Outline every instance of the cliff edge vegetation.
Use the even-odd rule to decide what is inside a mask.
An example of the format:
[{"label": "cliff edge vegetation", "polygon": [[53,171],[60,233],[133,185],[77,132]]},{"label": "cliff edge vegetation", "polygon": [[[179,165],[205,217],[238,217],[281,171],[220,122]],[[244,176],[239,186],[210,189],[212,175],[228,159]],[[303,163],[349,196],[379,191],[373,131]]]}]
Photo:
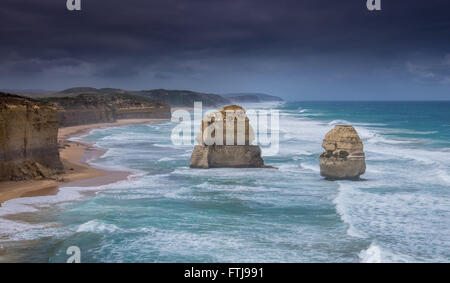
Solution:
[{"label": "cliff edge vegetation", "polygon": [[90,87],[75,87],[58,92],[46,95],[46,97],[59,97],[76,96],[81,94],[102,95],[130,95],[161,101],[173,107],[193,107],[195,102],[202,102],[205,107],[213,107],[227,104],[229,100],[219,95],[202,93],[186,90],[170,90],[162,89],[146,90],[134,91],[112,88],[103,88],[99,89]]}]

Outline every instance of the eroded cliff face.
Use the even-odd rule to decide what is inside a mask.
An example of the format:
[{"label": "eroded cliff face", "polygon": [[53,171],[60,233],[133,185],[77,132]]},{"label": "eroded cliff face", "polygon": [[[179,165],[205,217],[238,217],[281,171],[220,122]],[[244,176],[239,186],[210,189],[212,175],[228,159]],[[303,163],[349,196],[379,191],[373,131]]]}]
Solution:
[{"label": "eroded cliff face", "polygon": [[336,125],[331,131],[327,133],[323,142],[322,146],[326,151],[320,155],[319,159],[320,165],[320,172],[323,177],[332,180],[346,179],[355,180],[359,179],[361,175],[365,173],[366,168],[365,159],[365,155],[363,151],[363,143],[354,127],[347,125]]},{"label": "eroded cliff face", "polygon": [[75,126],[79,125],[101,123],[114,122],[115,120],[112,109],[102,106],[88,106],[80,105],[80,107],[70,108],[66,109],[62,107],[58,107],[58,118],[60,126],[63,127]]},{"label": "eroded cliff face", "polygon": [[150,106],[128,107],[119,107],[115,112],[114,117],[117,119],[170,119],[171,115],[170,107],[166,105],[156,105],[154,106]]},{"label": "eroded cliff face", "polygon": [[48,98],[45,100],[52,103],[58,108],[58,116],[60,127],[74,126],[87,124],[104,123],[114,122],[118,119],[167,119],[171,117],[171,111],[169,105],[163,102],[131,95],[123,94],[81,94],[76,96],[66,97],[56,97]]},{"label": "eroded cliff face", "polygon": [[33,178],[47,178],[54,174],[59,172],[63,167],[59,157],[57,141],[58,125],[58,118],[56,108],[48,104],[15,95],[0,93],[0,181],[11,180],[21,180]]}]

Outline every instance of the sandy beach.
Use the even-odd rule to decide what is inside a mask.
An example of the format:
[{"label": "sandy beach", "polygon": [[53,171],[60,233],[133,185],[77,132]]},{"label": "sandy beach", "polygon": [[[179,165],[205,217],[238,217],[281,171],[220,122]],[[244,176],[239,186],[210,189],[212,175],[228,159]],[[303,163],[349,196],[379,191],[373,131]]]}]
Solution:
[{"label": "sandy beach", "polygon": [[120,171],[107,171],[89,166],[86,161],[97,158],[104,154],[104,151],[91,145],[85,143],[69,141],[69,138],[86,134],[95,129],[109,127],[121,126],[133,124],[138,124],[162,121],[161,119],[131,119],[127,120],[119,120],[113,123],[102,123],[60,128],[58,134],[59,145],[63,145],[60,151],[60,157],[64,167],[64,173],[49,180],[31,180],[15,182],[0,182],[0,206],[4,202],[14,198],[29,197],[48,195],[55,195],[61,189],[65,187],[75,186],[79,187],[88,186],[99,186],[116,182],[127,178],[132,173]]}]

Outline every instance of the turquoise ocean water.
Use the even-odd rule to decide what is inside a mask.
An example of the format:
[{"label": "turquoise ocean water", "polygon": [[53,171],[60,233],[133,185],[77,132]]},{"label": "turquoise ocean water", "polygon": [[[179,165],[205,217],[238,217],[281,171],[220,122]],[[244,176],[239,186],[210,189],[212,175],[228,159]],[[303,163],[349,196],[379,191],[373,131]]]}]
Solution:
[{"label": "turquoise ocean water", "polygon": [[[101,167],[131,170],[134,174],[126,181],[95,188],[64,188],[55,196],[16,199],[6,202],[0,209],[0,243],[23,261],[38,262],[63,262],[67,259],[66,250],[69,246],[79,246],[83,262],[409,262],[450,261],[450,102],[298,102],[294,103],[246,105],[246,109],[280,109],[280,150],[276,156],[264,156],[265,162],[280,169],[221,169],[197,170],[187,168],[193,146],[174,146],[169,137],[176,123],[168,122],[94,130],[82,139],[107,150],[106,155],[90,163]],[[335,124],[353,124],[364,141],[367,163],[365,181],[327,181],[320,178],[318,161],[323,137]],[[21,212],[19,219],[10,215]]]}]

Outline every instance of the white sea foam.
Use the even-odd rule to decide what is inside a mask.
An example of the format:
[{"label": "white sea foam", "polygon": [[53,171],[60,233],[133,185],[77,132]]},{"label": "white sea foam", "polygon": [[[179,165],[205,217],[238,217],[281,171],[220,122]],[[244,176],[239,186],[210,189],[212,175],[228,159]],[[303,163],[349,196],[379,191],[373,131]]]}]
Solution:
[{"label": "white sea foam", "polygon": [[318,165],[317,166],[308,164],[306,163],[301,163],[300,166],[300,168],[302,168],[316,172],[320,172],[320,169]]},{"label": "white sea foam", "polygon": [[25,234],[29,236],[20,235],[15,235],[16,233],[31,230],[41,229],[56,225],[51,223],[36,224],[32,224],[20,222],[14,222],[1,217],[23,213],[36,212],[40,210],[40,209],[52,207],[58,204],[79,200],[83,198],[83,192],[98,191],[109,189],[113,189],[122,188],[125,183],[128,186],[133,184],[133,182],[139,182],[139,177],[144,174],[140,173],[129,176],[127,180],[122,181],[106,185],[91,187],[62,187],[56,195],[18,198],[9,200],[3,203],[0,209],[0,226],[2,229],[0,236],[4,237],[8,236],[8,240],[21,238],[26,239],[32,235],[40,236],[43,234],[37,231],[33,234]]},{"label": "white sea foam", "polygon": [[377,246],[373,244],[371,244],[371,246],[367,249],[360,252],[359,256],[362,263],[380,263],[382,262],[381,253],[381,249]]},{"label": "white sea foam", "polygon": [[334,120],[330,122],[329,121],[328,126],[343,125],[363,126],[386,126],[386,124],[382,123],[368,123],[354,122],[350,122],[346,120]]},{"label": "white sea foam", "polygon": [[71,188],[64,188],[59,191],[57,195],[51,196],[45,196],[29,197],[13,199],[4,202],[0,210],[0,216],[2,216],[20,213],[29,212],[35,212],[43,205],[53,204],[58,203],[75,200],[80,198],[81,196],[80,192],[85,191],[93,190],[97,188],[83,187],[75,187]]},{"label": "white sea foam", "polygon": [[111,233],[116,231],[120,229],[116,226],[116,225],[105,223],[101,221],[97,220],[92,220],[82,224],[78,227],[77,232],[83,232],[102,233],[106,233],[104,232]]},{"label": "white sea foam", "polygon": [[293,116],[306,117],[317,117],[325,115],[322,113],[300,113],[302,114],[297,114]]},{"label": "white sea foam", "polygon": [[418,161],[427,165],[438,164],[449,164],[450,158],[450,153],[443,151],[427,150],[415,148],[399,147],[401,146],[394,147],[383,145],[373,145],[367,144],[365,149],[369,152],[390,156],[394,156],[401,159],[408,159]]},{"label": "white sea foam", "polygon": [[176,160],[176,158],[170,157],[166,157],[159,159],[158,162],[163,162],[172,161]]},{"label": "white sea foam", "polygon": [[315,153],[310,151],[299,149],[298,151],[297,149],[297,154],[300,155],[300,156],[293,156],[292,159],[295,160],[301,160],[302,158],[301,156],[309,156],[315,154]]},{"label": "white sea foam", "polygon": [[368,236],[361,231],[357,230],[354,226],[351,213],[349,210],[349,202],[351,203],[354,201],[351,196],[353,188],[350,186],[346,186],[344,181],[339,182],[339,191],[336,198],[332,201],[336,206],[336,210],[340,216],[343,222],[344,222],[348,225],[347,234],[350,236],[360,238],[365,238]]},{"label": "white sea foam", "polygon": [[[402,239],[393,243],[378,241],[359,253],[362,262],[382,262],[423,261],[397,252],[415,249],[423,253],[427,253],[436,259],[445,259],[443,252],[427,250],[430,243],[434,246],[446,246],[448,242],[447,223],[435,215],[448,215],[450,209],[445,199],[432,192],[408,192],[418,184],[433,184],[448,185],[450,151],[432,150],[417,146],[423,140],[390,136],[396,132],[382,128],[386,124],[366,123],[353,123],[343,120],[336,120],[329,123],[311,120],[301,116],[305,114],[319,115],[305,109],[298,109],[297,113],[282,113],[283,118],[280,122],[280,133],[281,141],[279,157],[285,157],[289,160],[302,160],[300,169],[293,164],[281,164],[278,173],[285,176],[302,174],[303,179],[308,174],[320,172],[318,164],[313,165],[308,158],[323,151],[320,144],[325,134],[336,124],[354,124],[364,143],[368,164],[366,176],[370,181],[362,182],[337,182],[339,186],[336,197],[332,200],[342,221],[348,225],[347,234],[358,239],[384,238]],[[249,185],[227,184],[221,185],[206,181],[193,188],[183,188],[168,191],[166,187],[156,188],[153,194],[167,198],[209,199],[201,194],[192,194],[192,190],[197,189],[224,193],[237,199],[263,203],[273,203],[273,193],[282,195],[287,189],[277,188],[277,181],[273,180],[269,191],[265,184],[265,180],[259,169],[251,170],[232,169],[192,170],[186,167],[177,167],[170,175],[178,175],[206,180],[210,178],[235,179],[254,177],[260,179],[260,183]],[[199,239],[206,240],[210,235],[204,237],[180,232],[171,238],[180,240],[179,245],[188,245],[199,253],[205,253],[206,246],[197,244]],[[161,250],[171,249],[167,252],[179,252],[177,246],[167,246],[163,241],[158,243]],[[305,189],[288,191],[292,195],[299,193],[305,194]],[[425,136],[434,132],[409,132]],[[239,242],[230,242],[228,247],[239,247]],[[167,240],[165,233],[155,233]],[[190,149],[185,152],[186,157],[192,153]],[[130,191],[129,196],[136,196],[136,192]],[[234,257],[223,255],[221,259]],[[399,129],[398,133],[408,133]],[[283,205],[291,204],[284,200]],[[211,249],[217,248],[212,244]],[[410,224],[413,218],[414,225]]]},{"label": "white sea foam", "polygon": [[373,243],[367,249],[360,252],[359,254],[360,262],[363,263],[406,263],[421,262],[421,261],[407,255],[393,253],[393,252],[385,248],[383,248]]},{"label": "white sea foam", "polygon": [[448,185],[450,184],[450,177],[448,169],[447,171],[441,169],[437,169],[436,172],[437,177],[445,184]]},{"label": "white sea foam", "polygon": [[401,178],[397,180],[386,178],[382,176],[377,176],[377,180],[364,182],[352,182],[340,181],[338,194],[334,201],[336,209],[341,216],[342,221],[348,224],[347,234],[354,237],[370,238],[376,235],[376,239],[396,239],[395,242],[388,241],[382,243],[378,243],[360,255],[366,261],[396,262],[427,261],[427,258],[415,258],[402,254],[402,251],[414,249],[429,254],[428,257],[438,261],[445,261],[444,250],[428,250],[429,245],[436,246],[445,246],[450,240],[447,235],[450,233],[446,218],[440,218],[450,214],[450,205],[446,202],[445,198],[438,193],[423,191],[410,191],[406,180]]},{"label": "white sea foam", "polygon": [[[443,187],[421,190],[420,187],[438,184],[448,188],[450,151],[428,149],[416,146],[417,140],[399,138],[387,135],[385,129],[374,127],[383,125],[356,123],[356,128],[364,142],[368,165],[366,175],[368,182],[321,182],[317,157],[322,151],[321,142],[325,134],[336,124],[343,121],[324,122],[316,121],[294,115],[288,115],[280,121],[281,141],[279,157],[285,157],[288,162],[280,164],[280,170],[244,169],[226,169],[192,170],[187,167],[177,167],[169,174],[153,176],[143,174],[126,182],[111,184],[101,197],[117,200],[135,200],[170,199],[203,201],[224,195],[242,206],[263,205],[267,207],[286,207],[295,209],[298,202],[306,197],[323,203],[327,208],[333,203],[342,221],[348,226],[347,233],[352,241],[374,241],[371,245],[359,253],[361,262],[379,262],[426,261],[426,259],[404,255],[402,251],[423,254],[440,261],[446,261],[445,249],[430,250],[428,246],[447,247],[449,242],[449,218],[450,208],[446,197],[435,193]],[[197,233],[181,229],[159,230],[151,228],[130,245],[115,249],[115,256],[143,249],[156,249],[159,254],[177,254],[183,256],[212,256],[206,260],[298,261],[304,252],[298,242],[298,235],[314,236],[314,241],[325,235],[319,231],[315,235],[294,224],[267,223],[261,220],[261,227],[275,227],[280,235],[264,235],[258,232],[245,238],[239,233],[235,235],[230,231],[209,231],[205,233]],[[55,203],[80,199],[85,188],[65,188],[56,196],[36,198],[29,202],[27,198],[6,202],[0,210],[0,216],[23,211],[32,212]],[[133,231],[140,232],[140,228],[126,230],[101,219],[97,215],[87,219],[93,219],[74,228],[71,232],[112,233]],[[136,151],[127,151],[127,133],[114,133],[115,139],[103,139],[99,144],[107,148],[114,146],[109,156],[115,162],[121,162],[121,155],[128,156]],[[45,223],[41,226],[16,222],[0,218],[0,226],[11,227],[8,233],[29,230],[19,236],[25,238],[44,235],[32,231],[44,230],[48,233],[56,232],[48,229],[53,223]],[[155,159],[161,162],[189,158],[193,147],[183,147],[184,155],[171,156],[157,155]],[[276,242],[277,245],[259,247],[255,238]],[[201,180],[199,185],[177,183],[183,179],[195,182]],[[204,213],[200,215],[203,226],[211,220]],[[151,140],[166,148],[166,139]],[[294,248],[281,252],[277,249],[284,244]],[[145,132],[132,136],[146,140]],[[297,186],[288,185],[293,180],[298,180]],[[252,222],[256,230],[259,226]],[[338,183],[338,192],[334,190]]]},{"label": "white sea foam", "polygon": [[406,129],[384,129],[383,131],[390,134],[402,134],[421,135],[429,135],[438,133],[438,131],[418,131]]},{"label": "white sea foam", "polygon": [[[49,207],[49,205],[53,205],[59,203],[71,201],[81,198],[81,191],[92,189],[90,188],[71,188],[69,189],[61,189],[56,196],[45,196],[31,197],[12,199],[4,202],[0,208],[0,225],[1,229],[0,236],[9,240],[15,239],[16,240],[32,238],[35,236],[39,236],[42,234],[39,230],[46,228],[52,225],[51,223],[33,224],[17,221],[17,222],[8,220],[3,218],[4,216],[31,212],[36,212],[40,209]],[[33,230],[33,233],[27,232]],[[34,231],[38,229],[38,232]],[[22,233],[20,235],[16,233]]]},{"label": "white sea foam", "polygon": [[183,149],[193,147],[190,145],[175,145],[170,143],[166,144],[155,143],[154,145],[153,143],[153,146],[163,148],[179,149]]},{"label": "white sea foam", "polygon": [[47,225],[45,224],[32,224],[23,222],[15,221],[7,220],[9,219],[0,218],[0,227],[2,228],[0,231],[0,243],[2,240],[11,240],[11,235],[16,235],[32,229],[42,229],[47,227]]},{"label": "white sea foam", "polygon": [[345,120],[334,120],[330,122],[329,121],[328,126],[343,125],[352,125],[352,123]]}]

